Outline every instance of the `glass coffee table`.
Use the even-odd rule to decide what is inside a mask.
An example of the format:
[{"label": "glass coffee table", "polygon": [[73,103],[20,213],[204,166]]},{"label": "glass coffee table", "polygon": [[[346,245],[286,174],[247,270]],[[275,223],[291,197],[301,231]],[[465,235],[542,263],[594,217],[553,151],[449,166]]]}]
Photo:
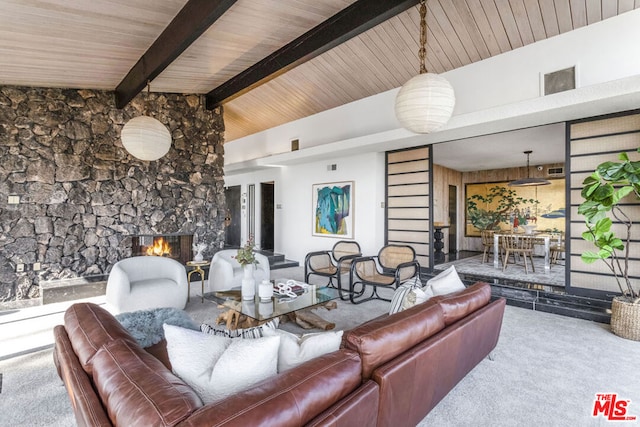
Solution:
[{"label": "glass coffee table", "polygon": [[226,291],[222,291],[207,293],[204,297],[232,310],[236,311],[260,322],[263,322],[284,315],[290,314],[300,310],[307,309],[336,299],[340,296],[337,289],[325,287],[319,287],[315,285],[308,285],[304,291],[297,294],[295,298],[288,296],[282,296],[275,293],[273,297],[267,301],[263,301],[256,295],[253,300],[242,300],[240,289],[233,289]]}]

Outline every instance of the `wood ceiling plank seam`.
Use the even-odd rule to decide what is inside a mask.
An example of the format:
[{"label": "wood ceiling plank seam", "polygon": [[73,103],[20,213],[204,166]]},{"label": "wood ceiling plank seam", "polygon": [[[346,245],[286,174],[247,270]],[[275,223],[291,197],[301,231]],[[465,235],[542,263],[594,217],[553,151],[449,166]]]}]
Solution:
[{"label": "wood ceiling plank seam", "polygon": [[[427,19],[427,29],[428,33],[427,40],[427,44],[434,46],[433,41],[441,47],[441,51],[445,54],[446,60],[452,65],[452,69],[460,67],[464,65],[458,56],[448,37],[440,26],[438,22],[432,15],[428,14]],[[437,49],[428,49],[427,56],[428,56],[430,50],[437,52]],[[443,63],[443,58],[439,58],[440,62]],[[419,28],[418,30],[417,29],[419,35]]]},{"label": "wood ceiling plank seam", "polygon": [[[320,74],[325,75],[331,75],[333,79],[331,79],[337,93],[346,93],[354,90],[354,87],[347,76],[352,75],[346,71],[346,69],[341,68],[336,62],[331,60],[331,51],[330,51],[314,59],[314,64],[318,69]],[[338,52],[333,52],[334,56],[338,54]]]},{"label": "wood ceiling plank seam", "polygon": [[490,57],[488,48],[485,44],[482,36],[465,0],[453,0],[453,7],[449,7],[447,14],[459,37],[463,43],[469,55],[470,59],[474,62]]},{"label": "wood ceiling plank seam", "polygon": [[[412,19],[412,10],[396,16],[399,24],[392,27],[403,41],[403,43],[406,47],[405,55],[409,61],[411,78],[419,73],[419,59],[418,55],[419,45],[419,40],[413,36],[419,33],[419,27],[413,24],[420,18],[416,11],[415,19]],[[436,71],[440,73],[454,68],[448,58],[442,52],[440,45],[431,31],[431,27],[427,26],[428,35],[427,36],[427,50],[426,63],[428,71]],[[442,64],[443,57],[447,65]]]},{"label": "wood ceiling plank seam", "polygon": [[515,49],[523,46],[524,42],[521,37],[519,29],[512,11],[511,6],[508,0],[494,0],[497,9],[504,27],[512,49]]},{"label": "wood ceiling plank seam", "polygon": [[[326,57],[328,61],[326,65],[330,65],[331,63],[335,63],[340,69],[345,70],[351,69],[351,61],[347,62],[343,57],[342,53],[332,49],[325,53]],[[347,76],[351,86],[358,93],[365,93],[366,89],[357,75],[353,75],[352,73],[346,73],[342,72],[340,75]]]},{"label": "wood ceiling plank seam", "polygon": [[512,47],[503,22],[494,0],[480,0],[480,4],[486,16],[497,43],[500,48],[500,52],[503,53],[510,51]]},{"label": "wood ceiling plank seam", "polygon": [[536,42],[542,40],[546,39],[548,36],[544,23],[539,2],[539,0],[524,0],[524,4],[532,33]]},{"label": "wood ceiling plank seam", "polygon": [[287,117],[295,116],[300,113],[297,111],[291,114],[290,105],[294,99],[295,95],[289,92],[285,98],[272,89],[273,85],[269,86],[263,85],[262,90],[258,93],[248,93],[244,100],[242,110],[243,114],[249,113],[252,118],[251,125],[251,132],[276,126]]},{"label": "wood ceiling plank seam", "polygon": [[573,25],[573,30],[587,25],[587,17],[586,0],[570,0],[571,13]]},{"label": "wood ceiling plank seam", "polygon": [[[462,65],[467,65],[472,62],[470,57],[453,25],[450,21],[448,16],[440,1],[433,0],[428,3],[429,15],[433,17],[435,22],[442,30],[449,40],[454,50]],[[432,24],[428,24],[429,27]]]},{"label": "wood ceiling plank seam", "polygon": [[555,12],[557,17],[559,30],[561,34],[572,30],[573,28],[571,10],[570,4],[568,0],[554,0]]},{"label": "wood ceiling plank seam", "polygon": [[592,24],[598,22],[602,20],[602,1],[613,1],[611,0],[586,0],[587,18],[587,24]]},{"label": "wood ceiling plank seam", "polygon": [[618,0],[618,14],[628,12],[634,9],[634,0]]},{"label": "wood ceiling plank seam", "polygon": [[[379,26],[375,30],[381,40],[385,43],[387,47],[394,55],[399,65],[400,71],[398,78],[404,83],[417,73],[419,60],[417,54],[411,50],[406,41],[398,32],[396,27],[405,28],[396,16],[389,21],[389,25]],[[411,69],[415,66],[415,70]]]},{"label": "wood ceiling plank seam", "polygon": [[454,69],[448,56],[432,32],[430,28],[427,29],[429,36],[428,36],[432,41],[427,48],[426,65],[428,71],[434,72],[440,74]]},{"label": "wood ceiling plank seam", "polygon": [[616,1],[611,1],[603,0],[602,3],[602,20],[607,19],[616,16],[618,13],[618,2]]},{"label": "wood ceiling plank seam", "polygon": [[535,40],[524,2],[524,0],[508,0],[521,38],[524,45],[534,44]]},{"label": "wood ceiling plank seam", "polygon": [[[335,83],[334,79],[337,74],[336,72],[326,74],[322,73],[317,65],[319,61],[320,57],[317,57],[310,61],[304,64],[304,67],[300,66],[298,74],[302,74],[309,80],[310,84],[314,89],[311,93],[315,103],[323,110],[330,108],[329,105],[335,105],[336,98],[340,96],[340,89]],[[288,73],[282,76],[286,78]]]},{"label": "wood ceiling plank seam", "polygon": [[387,86],[394,88],[401,86],[404,81],[402,67],[398,66],[400,65],[399,58],[394,55],[394,51],[390,49],[378,33],[377,33],[370,30],[357,37],[361,39],[363,44],[378,58],[388,72]]},{"label": "wood ceiling plank seam", "polygon": [[539,0],[539,5],[542,16],[543,23],[545,31],[547,38],[555,36],[560,34],[558,19],[554,2],[554,0]]},{"label": "wood ceiling plank seam", "polygon": [[502,52],[487,16],[481,4],[480,0],[465,0],[472,19],[476,22],[479,33],[482,38],[483,43],[486,47],[490,56],[498,55]]},{"label": "wood ceiling plank seam", "polygon": [[[366,84],[367,91],[372,87],[376,88],[381,92],[387,90],[384,81],[382,80],[379,72],[374,72],[378,69],[378,65],[375,64],[377,58],[374,58],[362,49],[362,45],[355,46],[357,45],[354,43],[345,43],[345,48],[350,50],[350,56],[353,58],[357,58],[360,62],[360,66],[356,66],[354,70],[360,70],[360,80],[363,80]],[[374,71],[364,75],[361,70]],[[356,40],[354,38],[348,41],[351,42]]]},{"label": "wood ceiling plank seam", "polygon": [[[292,75],[288,76],[284,75],[267,83],[265,90],[267,98],[275,100],[280,99],[289,100],[289,109],[291,112],[289,116],[295,119],[308,116],[318,111],[318,107],[315,105],[315,100],[311,95],[310,84],[304,84],[308,77],[298,69],[291,73],[286,73]],[[272,110],[275,114],[279,113],[281,108],[278,102],[271,103]],[[285,119],[288,122],[293,120]]]},{"label": "wood ceiling plank seam", "polygon": [[388,37],[384,38],[382,34],[387,35],[382,25],[381,25],[361,35],[364,41],[372,50],[376,48],[378,57],[382,57],[385,65],[390,71],[393,83],[393,87],[400,87],[406,80],[406,76],[410,74],[406,69],[404,56],[400,47],[396,45],[394,40],[390,40]]}]

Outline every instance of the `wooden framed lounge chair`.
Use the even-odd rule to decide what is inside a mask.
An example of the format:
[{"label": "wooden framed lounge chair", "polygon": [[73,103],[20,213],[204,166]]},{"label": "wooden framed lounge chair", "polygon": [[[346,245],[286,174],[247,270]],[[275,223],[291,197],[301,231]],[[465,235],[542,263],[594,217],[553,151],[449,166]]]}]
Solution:
[{"label": "wooden framed lounge chair", "polygon": [[[380,296],[377,291],[378,287],[397,288],[402,282],[419,274],[420,267],[416,257],[415,251],[412,247],[404,245],[387,245],[379,250],[378,256],[361,257],[354,259],[351,266],[349,299],[352,303],[357,304],[374,299],[380,299],[386,301],[392,300]],[[373,289],[370,296],[358,299],[364,295],[367,285]]]},{"label": "wooden framed lounge chair", "polygon": [[329,278],[328,286],[337,288],[340,292],[340,298],[346,301],[346,297],[342,292],[342,282],[341,278],[343,274],[349,273],[352,260],[362,255],[358,242],[342,240],[336,243],[330,251],[317,251],[308,253],[305,258],[305,282],[309,283],[309,276],[314,275]]}]

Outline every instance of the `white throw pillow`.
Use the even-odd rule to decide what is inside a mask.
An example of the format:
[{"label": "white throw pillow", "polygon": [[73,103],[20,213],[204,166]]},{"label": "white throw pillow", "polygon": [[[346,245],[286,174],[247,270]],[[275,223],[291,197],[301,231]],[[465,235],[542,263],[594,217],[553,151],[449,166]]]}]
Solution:
[{"label": "white throw pillow", "polygon": [[328,353],[337,351],[340,347],[343,331],[335,331],[305,334],[301,337],[286,331],[270,328],[264,328],[264,336],[280,336],[280,344],[278,356],[278,372],[282,372],[297,366],[307,361]]},{"label": "white throw pillow", "polygon": [[410,307],[406,301],[406,299],[412,289],[419,289],[423,286],[418,275],[417,275],[412,278],[402,283],[395,291],[391,301],[389,313],[390,315],[404,310]]},{"label": "white throw pillow", "polygon": [[263,380],[277,374],[278,356],[280,336],[272,336],[254,339],[234,339],[212,335],[175,326],[164,324],[164,328],[168,354],[174,373],[194,389],[205,405],[225,398],[246,389]]},{"label": "white throw pillow", "polygon": [[433,292],[430,286],[426,286],[422,288],[413,288],[405,297],[402,306],[402,310],[405,310],[419,304],[423,303],[427,301],[434,296]]},{"label": "white throw pillow", "polygon": [[430,287],[434,295],[443,295],[462,290],[466,288],[460,279],[453,265],[433,278],[427,281],[427,287]]}]

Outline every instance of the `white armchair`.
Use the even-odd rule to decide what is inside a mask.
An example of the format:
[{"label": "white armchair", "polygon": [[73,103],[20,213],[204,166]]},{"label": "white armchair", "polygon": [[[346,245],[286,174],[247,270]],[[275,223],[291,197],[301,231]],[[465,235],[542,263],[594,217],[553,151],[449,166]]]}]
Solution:
[{"label": "white armchair", "polygon": [[[212,259],[209,274],[209,290],[213,292],[217,291],[228,290],[234,288],[240,288],[243,276],[243,268],[235,258],[237,250],[231,249],[229,250],[222,250],[215,253]],[[261,254],[255,252],[255,257],[258,264],[254,271],[254,276],[256,283],[260,283],[261,281],[270,279],[270,270],[268,258]]]},{"label": "white armchair", "polygon": [[106,288],[106,301],[109,308],[114,314],[133,311],[164,307],[185,308],[188,295],[188,287],[186,269],[179,261],[169,258],[154,256],[138,256],[121,260],[114,265],[109,275]]}]

